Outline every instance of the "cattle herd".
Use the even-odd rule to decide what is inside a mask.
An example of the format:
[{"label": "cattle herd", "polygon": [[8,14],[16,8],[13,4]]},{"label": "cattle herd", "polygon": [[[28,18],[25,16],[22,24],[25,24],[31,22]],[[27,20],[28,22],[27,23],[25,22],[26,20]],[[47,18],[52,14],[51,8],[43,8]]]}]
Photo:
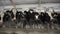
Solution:
[{"label": "cattle herd", "polygon": [[[2,19],[3,19],[3,22],[0,26],[0,28],[5,27],[3,26],[8,27],[17,27],[15,26],[19,27],[26,28],[26,24],[27,25],[31,28],[35,27],[36,25],[38,29],[38,26],[41,27],[41,25],[45,28],[49,27],[51,29],[54,27],[56,29],[60,28],[60,13],[54,12],[54,10],[52,14],[51,12],[51,15],[53,19],[51,19],[51,18],[47,12],[45,11],[46,12],[42,12],[38,13],[40,12],[36,12],[32,9],[30,9],[27,11],[25,10],[24,12],[20,11],[16,11],[16,12],[15,16],[12,11],[11,9],[11,11],[7,10],[6,13],[5,11]],[[1,21],[1,17],[0,15],[0,19]]]}]

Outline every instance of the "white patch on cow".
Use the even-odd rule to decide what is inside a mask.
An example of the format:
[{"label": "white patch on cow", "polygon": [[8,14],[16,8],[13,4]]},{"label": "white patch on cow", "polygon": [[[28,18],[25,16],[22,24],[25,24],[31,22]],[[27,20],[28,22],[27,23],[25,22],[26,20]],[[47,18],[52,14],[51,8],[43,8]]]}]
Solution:
[{"label": "white patch on cow", "polygon": [[38,19],[38,16],[40,15],[35,15],[35,18]]},{"label": "white patch on cow", "polygon": [[33,13],[33,11],[29,11],[32,13]]},{"label": "white patch on cow", "polygon": [[51,12],[47,12],[51,19],[53,19],[53,18],[51,14]]}]

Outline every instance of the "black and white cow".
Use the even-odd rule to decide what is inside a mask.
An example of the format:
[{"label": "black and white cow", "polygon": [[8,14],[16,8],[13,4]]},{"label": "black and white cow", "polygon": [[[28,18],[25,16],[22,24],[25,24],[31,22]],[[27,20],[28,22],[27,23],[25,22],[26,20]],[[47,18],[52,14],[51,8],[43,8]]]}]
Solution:
[{"label": "black and white cow", "polygon": [[16,19],[19,23],[21,20],[22,16],[22,12],[20,11],[18,12],[17,10],[16,15]]}]

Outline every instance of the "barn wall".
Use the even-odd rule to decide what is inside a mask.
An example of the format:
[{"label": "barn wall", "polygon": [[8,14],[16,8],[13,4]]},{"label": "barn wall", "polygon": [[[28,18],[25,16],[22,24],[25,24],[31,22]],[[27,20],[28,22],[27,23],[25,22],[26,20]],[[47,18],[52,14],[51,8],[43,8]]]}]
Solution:
[{"label": "barn wall", "polygon": [[[48,3],[46,4],[40,4],[39,7],[58,7],[59,8],[60,7],[60,3]],[[23,5],[16,5],[16,8],[27,8],[34,7],[38,7],[38,4],[25,4]],[[4,9],[13,8],[13,6],[0,6],[0,9]]]}]

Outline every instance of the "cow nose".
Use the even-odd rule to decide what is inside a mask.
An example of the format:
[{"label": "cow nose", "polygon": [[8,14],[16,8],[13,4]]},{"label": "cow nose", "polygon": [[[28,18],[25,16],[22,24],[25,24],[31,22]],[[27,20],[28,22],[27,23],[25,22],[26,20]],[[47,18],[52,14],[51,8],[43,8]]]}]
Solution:
[{"label": "cow nose", "polygon": [[16,19],[14,16],[14,21]]},{"label": "cow nose", "polygon": [[16,20],[15,16],[12,20],[12,21]]}]

